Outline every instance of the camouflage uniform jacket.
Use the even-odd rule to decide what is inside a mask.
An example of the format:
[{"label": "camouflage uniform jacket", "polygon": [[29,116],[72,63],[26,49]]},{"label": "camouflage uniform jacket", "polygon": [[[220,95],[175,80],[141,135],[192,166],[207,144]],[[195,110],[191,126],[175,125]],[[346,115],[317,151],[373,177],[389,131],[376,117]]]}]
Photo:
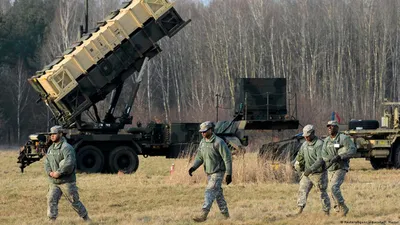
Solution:
[{"label": "camouflage uniform jacket", "polygon": [[[60,142],[52,144],[48,149],[46,156],[45,163],[44,163],[46,174],[48,175],[49,181],[55,184],[60,184],[74,182],[76,181],[75,169],[76,167],[76,161],[75,150],[71,145],[67,143],[66,139],[63,136],[60,141]],[[53,178],[49,176],[50,172],[57,172],[62,175],[58,178]],[[60,165],[60,162],[63,160],[64,163]]]},{"label": "camouflage uniform jacket", "polygon": [[338,162],[333,163],[328,169],[328,171],[334,171],[339,169],[343,169],[347,171],[348,171],[350,158],[356,153],[356,148],[353,142],[350,138],[350,137],[344,134],[338,133],[334,139],[329,136],[325,138],[323,147],[322,152],[322,157],[327,164],[328,164],[330,159],[337,155],[341,156],[341,160]]},{"label": "camouflage uniform jacket", "polygon": [[212,134],[211,139],[207,140],[203,138],[200,143],[195,160],[193,166],[194,170],[201,166],[200,165],[204,163],[204,169],[207,174],[211,174],[219,172],[226,172],[227,175],[232,175],[232,158],[231,153],[226,144],[223,140],[214,134]]},{"label": "camouflage uniform jacket", "polygon": [[322,151],[323,141],[322,141],[317,137],[316,137],[310,142],[304,142],[300,148],[300,149],[296,157],[296,161],[297,161],[301,169],[300,170],[310,169],[314,173],[319,173],[323,172],[324,168],[321,164],[322,160]]}]

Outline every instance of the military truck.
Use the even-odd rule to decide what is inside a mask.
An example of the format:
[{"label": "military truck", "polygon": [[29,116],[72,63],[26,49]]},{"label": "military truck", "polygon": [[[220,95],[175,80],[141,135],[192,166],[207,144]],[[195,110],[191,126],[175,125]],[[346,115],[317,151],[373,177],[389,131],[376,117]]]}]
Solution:
[{"label": "military truck", "polygon": [[[66,140],[76,149],[78,170],[89,173],[105,172],[116,173],[120,171],[127,173],[135,172],[139,165],[138,155],[149,156],[165,156],[169,158],[176,158],[183,154],[191,154],[202,138],[198,131],[200,122],[167,124],[152,122],[144,127],[139,124],[124,131],[125,125],[132,124],[131,110],[143,75],[143,69],[148,60],[162,51],[156,43],[165,36],[172,37],[191,20],[184,21],[169,2],[165,0],[133,0],[124,4],[119,10],[113,12],[90,33],[85,34],[77,43],[63,53],[63,56],[56,59],[28,80],[55,117],[56,123],[64,127]],[[215,129],[217,135],[221,136],[232,150],[241,150],[249,141],[243,130],[258,129],[297,129],[298,121],[286,116],[286,79],[239,79],[238,91],[239,95],[237,113],[232,121],[217,121]],[[46,154],[49,144],[49,134],[45,132],[30,135],[29,140],[21,150],[18,159],[22,173],[25,167],[41,159]],[[135,73],[132,94],[120,117],[115,116],[114,112],[126,80]],[[111,93],[112,97],[108,110],[103,119],[99,117],[96,104]],[[82,114],[90,109],[94,112],[94,122],[87,122]]]},{"label": "military truck", "polygon": [[[136,77],[131,96],[120,117],[113,116],[114,111],[123,88],[124,81],[134,73],[140,71],[145,63],[162,51],[156,42],[165,36],[172,37],[191,21],[184,21],[174,8],[172,3],[165,0],[133,0],[128,2],[124,2],[121,8],[112,12],[91,31],[85,34],[59,57],[30,78],[29,82],[52,113],[57,124],[62,125],[65,129],[67,141],[74,146],[77,152],[77,163],[78,169],[84,172],[97,172],[108,171],[114,173],[121,170],[127,173],[135,172],[138,167],[138,154],[149,156],[155,155],[170,156],[176,156],[182,146],[181,142],[188,143],[199,138],[198,130],[198,124],[161,124],[151,123],[145,128],[139,127],[131,129],[123,133],[119,132],[127,124],[132,124],[130,113],[141,79],[141,73]],[[20,152],[18,159],[22,173],[26,166],[41,159],[45,154],[49,145],[47,133],[39,133],[30,136],[29,140]],[[100,119],[96,105],[100,101],[104,99],[110,92],[114,93],[109,107],[104,119]],[[82,113],[91,109],[95,112],[95,122],[87,122],[82,117]],[[179,134],[182,130],[186,131],[184,135]]]},{"label": "military truck", "polygon": [[[389,168],[393,168],[400,169],[400,113],[399,115],[400,102],[390,102],[386,101],[382,103],[383,114],[380,125],[378,120],[354,120],[349,121],[348,125],[339,125],[341,132],[351,137],[355,144],[357,149],[357,154],[352,158],[364,158],[369,161],[374,169]],[[296,156],[299,149],[304,140],[304,139],[300,133],[288,139],[277,142],[264,144],[259,151],[259,156],[268,156],[271,160],[284,161],[288,159],[293,160]]]},{"label": "military truck", "polygon": [[344,133],[352,137],[357,147],[357,153],[356,157],[366,158],[371,164],[374,169],[389,168],[400,168],[400,141],[399,112],[400,102],[390,102],[386,101],[382,103],[383,115],[381,119],[381,125],[379,125],[379,121],[375,120],[350,120],[348,130],[344,131]]}]

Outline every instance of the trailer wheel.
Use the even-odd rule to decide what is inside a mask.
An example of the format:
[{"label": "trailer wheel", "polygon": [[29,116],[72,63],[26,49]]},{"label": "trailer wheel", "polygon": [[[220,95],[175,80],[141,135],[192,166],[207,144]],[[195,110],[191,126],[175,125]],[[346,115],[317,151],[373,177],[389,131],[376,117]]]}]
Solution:
[{"label": "trailer wheel", "polygon": [[109,164],[110,172],[113,173],[117,173],[121,171],[126,174],[134,173],[137,169],[139,165],[139,161],[137,153],[130,147],[126,146],[121,146],[117,147],[113,150],[112,151],[109,156]]},{"label": "trailer wheel", "polygon": [[352,130],[356,130],[357,128],[368,129],[375,129],[379,128],[379,122],[376,120],[354,120],[349,122],[349,129]]},{"label": "trailer wheel", "polygon": [[104,156],[100,150],[100,149],[96,147],[91,145],[87,145],[79,149],[77,155],[77,164],[78,168],[81,172],[92,173],[97,173],[102,171],[103,170],[104,162]]}]

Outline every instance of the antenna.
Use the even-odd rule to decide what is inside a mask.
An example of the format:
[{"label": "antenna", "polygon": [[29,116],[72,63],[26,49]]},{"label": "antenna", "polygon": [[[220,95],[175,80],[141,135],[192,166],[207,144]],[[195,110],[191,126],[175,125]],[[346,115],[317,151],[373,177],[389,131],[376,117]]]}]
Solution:
[{"label": "antenna", "polygon": [[84,2],[85,8],[85,23],[84,21],[85,25],[83,26],[84,25],[80,25],[79,30],[79,37],[80,39],[83,35],[88,33],[88,7],[89,9],[88,4],[88,0],[85,0],[85,4]]},{"label": "antenna", "polygon": [[85,0],[85,34],[89,33],[88,32],[88,0]]}]

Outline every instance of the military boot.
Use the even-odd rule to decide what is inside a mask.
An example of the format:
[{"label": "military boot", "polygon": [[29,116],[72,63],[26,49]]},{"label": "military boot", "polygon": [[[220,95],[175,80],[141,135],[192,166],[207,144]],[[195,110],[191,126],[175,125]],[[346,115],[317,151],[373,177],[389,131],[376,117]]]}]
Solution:
[{"label": "military boot", "polygon": [[349,212],[349,208],[343,203],[342,202],[339,206],[340,208],[341,216],[345,217],[348,213]]},{"label": "military boot", "polygon": [[193,220],[196,222],[202,222],[206,221],[208,214],[208,212],[203,210],[202,211],[198,216],[193,217]]},{"label": "military boot", "polygon": [[324,215],[327,216],[331,215],[330,214],[330,211],[328,210],[329,211],[324,211]]},{"label": "military boot", "polygon": [[296,215],[300,215],[303,211],[304,207],[300,206],[299,206],[295,214]]},{"label": "military boot", "polygon": [[88,224],[92,224],[92,221],[88,215],[85,216],[81,218]]},{"label": "military boot", "polygon": [[222,212],[224,213],[220,213],[223,215],[225,219],[229,219],[230,217],[229,212]]},{"label": "military boot", "polygon": [[85,221],[91,221],[91,220],[88,215],[85,216],[81,218]]}]

